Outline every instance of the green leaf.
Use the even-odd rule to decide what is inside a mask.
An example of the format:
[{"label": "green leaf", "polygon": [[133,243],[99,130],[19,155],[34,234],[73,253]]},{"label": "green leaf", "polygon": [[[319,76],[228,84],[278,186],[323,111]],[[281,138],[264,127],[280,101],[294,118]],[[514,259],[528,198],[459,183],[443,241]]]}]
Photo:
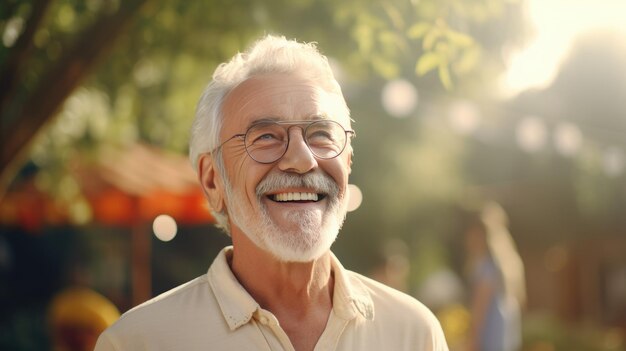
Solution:
[{"label": "green leaf", "polygon": [[405,22],[401,12],[400,11],[397,7],[389,4],[385,2],[384,1],[381,5],[394,27],[398,29],[406,27],[405,26]]},{"label": "green leaf", "polygon": [[405,43],[402,39],[396,32],[390,31],[382,31],[378,33],[378,40],[384,52],[389,55],[394,55],[400,50],[407,50]]},{"label": "green leaf", "polygon": [[371,60],[372,66],[377,73],[383,77],[387,79],[391,79],[397,77],[399,73],[399,69],[396,64],[384,58],[377,55],[372,55]]},{"label": "green leaf", "polygon": [[431,29],[433,25],[431,23],[425,22],[419,22],[410,27],[407,32],[407,36],[412,39],[418,39],[424,36]]},{"label": "green leaf", "polygon": [[439,78],[442,83],[445,89],[449,91],[452,90],[453,85],[448,67],[447,65],[440,65],[438,70]]},{"label": "green leaf", "polygon": [[475,68],[481,56],[481,52],[479,48],[475,46],[473,46],[464,51],[464,52],[453,64],[453,69],[455,73],[460,74],[464,74]]},{"label": "green leaf", "polygon": [[427,51],[432,49],[437,40],[441,37],[442,33],[441,29],[436,27],[429,31],[428,31],[424,37],[422,45],[423,49]]},{"label": "green leaf", "polygon": [[353,29],[352,35],[357,43],[359,48],[359,52],[363,54],[368,54],[372,51],[373,39],[373,34],[372,29],[368,26],[363,25],[359,25]]},{"label": "green leaf", "polygon": [[474,39],[468,35],[464,33],[448,29],[445,34],[449,41],[453,44],[460,47],[468,47],[474,44]]},{"label": "green leaf", "polygon": [[441,56],[435,52],[427,52],[420,57],[417,62],[415,71],[418,76],[422,76],[432,70],[441,65],[443,61]]}]

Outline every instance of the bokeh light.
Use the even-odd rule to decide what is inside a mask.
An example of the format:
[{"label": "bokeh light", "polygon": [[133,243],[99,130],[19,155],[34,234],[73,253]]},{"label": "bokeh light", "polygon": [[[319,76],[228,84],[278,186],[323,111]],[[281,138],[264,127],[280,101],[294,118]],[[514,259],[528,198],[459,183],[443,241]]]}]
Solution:
[{"label": "bokeh light", "polygon": [[523,150],[530,153],[539,151],[545,146],[547,135],[546,127],[544,123],[540,118],[533,116],[526,116],[518,124],[516,128],[516,139],[519,147]]},{"label": "bokeh light", "polygon": [[173,217],[163,214],[156,217],[153,222],[153,230],[155,235],[158,239],[162,241],[167,242],[171,240],[176,236],[177,232],[177,224]]},{"label": "bokeh light", "polygon": [[608,176],[613,177],[617,177],[621,175],[624,171],[625,164],[624,153],[621,148],[615,147],[610,147],[604,152],[603,159],[603,167],[604,171]]},{"label": "bokeh light", "polygon": [[462,135],[469,135],[476,131],[480,124],[481,115],[475,104],[469,101],[457,101],[450,106],[448,120],[451,127],[454,131]]},{"label": "bokeh light", "polygon": [[348,212],[351,212],[359,208],[362,202],[363,198],[362,192],[361,191],[358,186],[357,186],[353,184],[349,184],[348,187],[348,209],[347,207]]},{"label": "bokeh light", "polygon": [[583,138],[580,129],[575,125],[571,123],[564,122],[560,123],[556,126],[554,137],[554,142],[556,150],[561,154],[568,157],[573,156],[577,153],[582,145]]},{"label": "bokeh light", "polygon": [[18,17],[15,17],[8,20],[5,25],[5,29],[2,35],[2,44],[6,47],[12,47],[14,43],[15,43],[21,32],[24,24],[22,19]]},{"label": "bokeh light", "polygon": [[406,117],[414,111],[418,103],[418,92],[412,83],[404,79],[397,79],[388,82],[383,88],[382,93],[382,103],[385,110],[388,114],[394,117],[401,118]]}]

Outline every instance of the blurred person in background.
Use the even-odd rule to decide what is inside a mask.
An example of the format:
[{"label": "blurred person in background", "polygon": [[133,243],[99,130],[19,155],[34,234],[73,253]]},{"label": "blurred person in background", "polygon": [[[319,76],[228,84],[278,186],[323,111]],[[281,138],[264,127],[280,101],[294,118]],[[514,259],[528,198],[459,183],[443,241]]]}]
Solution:
[{"label": "blurred person in background", "polygon": [[92,351],[100,334],[120,317],[119,311],[115,305],[103,296],[93,290],[82,287],[69,287],[58,293],[53,299],[50,306],[49,317],[54,351]]},{"label": "blurred person in background", "polygon": [[526,303],[524,267],[513,240],[508,230],[508,218],[502,207],[495,203],[488,203],[478,212],[469,214],[465,225],[466,267],[469,280],[471,285],[470,322],[470,332],[467,351],[510,351],[521,350],[521,319],[520,308]]},{"label": "blurred person in background", "polygon": [[384,244],[381,251],[373,261],[376,263],[368,275],[371,278],[397,290],[404,292],[408,292],[408,280],[410,273],[410,263],[408,258],[408,254],[409,249],[405,242],[400,239],[391,239]]},{"label": "blurred person in background", "polygon": [[275,36],[265,36],[246,51],[217,68],[198,105],[190,142],[190,157],[219,226],[231,236],[233,245],[222,250],[206,274],[159,296],[125,313],[120,320],[100,336],[95,350],[395,350],[442,351],[448,349],[439,323],[431,312],[414,298],[344,268],[330,250],[346,216],[348,200],[348,177],[351,171],[353,129],[347,105],[325,57],[311,44],[305,44]]}]

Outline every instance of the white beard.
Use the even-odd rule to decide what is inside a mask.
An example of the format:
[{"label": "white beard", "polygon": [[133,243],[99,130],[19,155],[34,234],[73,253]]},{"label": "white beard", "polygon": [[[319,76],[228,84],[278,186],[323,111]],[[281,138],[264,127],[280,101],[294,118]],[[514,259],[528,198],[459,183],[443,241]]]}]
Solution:
[{"label": "white beard", "polygon": [[[308,262],[318,258],[328,251],[335,240],[345,219],[347,206],[346,201],[339,197],[339,188],[332,178],[322,173],[314,173],[303,175],[297,175],[285,173],[273,173],[266,176],[257,187],[257,205],[261,210],[257,212],[253,211],[250,206],[246,206],[246,201],[243,192],[233,190],[228,179],[224,176],[226,192],[226,202],[230,219],[258,247],[270,253],[278,259],[287,262]],[[319,193],[326,193],[327,209],[323,213],[318,210],[292,210],[285,213],[283,218],[288,225],[283,228],[279,227],[270,217],[266,207],[261,201],[261,196],[269,191],[288,187],[305,187],[313,189]]]}]

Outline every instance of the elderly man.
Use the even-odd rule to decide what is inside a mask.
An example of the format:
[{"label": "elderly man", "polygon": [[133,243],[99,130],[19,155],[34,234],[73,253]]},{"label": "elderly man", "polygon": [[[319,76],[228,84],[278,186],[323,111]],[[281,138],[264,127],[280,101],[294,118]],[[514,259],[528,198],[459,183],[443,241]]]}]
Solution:
[{"label": "elderly man", "polygon": [[233,245],[224,249],[213,262],[206,274],[134,308],[100,336],[95,350],[448,350],[440,325],[428,309],[411,297],[343,268],[330,249],[346,216],[348,183],[352,154],[351,139],[354,135],[347,106],[326,59],[312,44],[303,44],[280,37],[267,36],[257,42],[246,52],[219,66],[199,102],[191,138],[190,155],[202,187],[220,226],[231,235]]}]

